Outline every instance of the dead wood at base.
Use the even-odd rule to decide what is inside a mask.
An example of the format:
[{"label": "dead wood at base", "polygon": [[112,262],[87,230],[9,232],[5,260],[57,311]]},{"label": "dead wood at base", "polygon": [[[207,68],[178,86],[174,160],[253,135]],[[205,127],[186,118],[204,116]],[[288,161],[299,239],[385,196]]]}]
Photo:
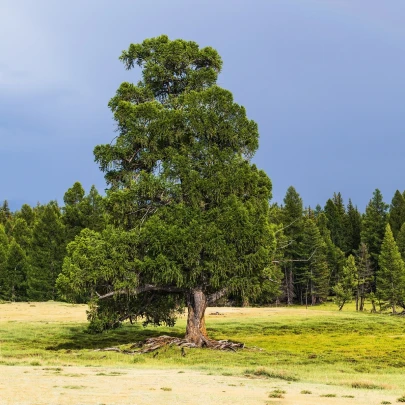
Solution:
[{"label": "dead wood at base", "polygon": [[[177,346],[183,349],[186,348],[199,348],[196,344],[188,342],[186,339],[177,338],[165,335],[153,338],[149,338],[142,342],[138,342],[131,345],[129,350],[121,349],[117,347],[112,347],[100,349],[96,349],[95,351],[109,351],[118,352],[131,355],[149,353],[166,346]],[[226,340],[213,340],[207,339],[207,348],[215,350],[236,351],[236,350],[245,348],[244,343],[237,343]]]}]

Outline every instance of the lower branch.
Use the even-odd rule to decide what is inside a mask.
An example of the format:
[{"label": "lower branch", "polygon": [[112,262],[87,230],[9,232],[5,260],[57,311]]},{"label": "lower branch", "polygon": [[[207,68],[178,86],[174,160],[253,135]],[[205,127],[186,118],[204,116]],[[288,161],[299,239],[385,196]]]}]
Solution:
[{"label": "lower branch", "polygon": [[158,286],[146,284],[146,285],[139,287],[131,289],[123,289],[114,291],[101,295],[96,292],[98,299],[105,299],[111,297],[115,295],[136,295],[145,292],[152,291],[156,291],[169,292],[178,293],[185,292],[185,290],[181,288],[170,286]]}]

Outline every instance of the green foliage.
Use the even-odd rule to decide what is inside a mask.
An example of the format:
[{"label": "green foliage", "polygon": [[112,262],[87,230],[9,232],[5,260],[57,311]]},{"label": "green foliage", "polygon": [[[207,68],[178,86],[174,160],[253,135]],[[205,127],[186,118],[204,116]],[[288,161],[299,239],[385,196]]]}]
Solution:
[{"label": "green foliage", "polygon": [[106,225],[106,218],[103,203],[103,199],[99,194],[93,185],[88,195],[85,195],[85,191],[79,182],[77,182],[64,194],[64,199],[65,205],[63,209],[63,221],[65,225],[67,242],[71,241],[79,234],[81,230],[86,228],[98,231],[102,231]]},{"label": "green foliage", "polygon": [[[297,289],[294,284],[296,279],[299,275],[297,274],[298,268],[293,260],[297,259],[300,254],[300,244],[302,240],[303,228],[303,203],[300,196],[294,187],[290,186],[287,191],[284,200],[284,205],[280,213],[281,221],[283,228],[281,239],[283,239],[283,259],[282,263],[284,276],[284,280],[283,284],[284,288],[284,293],[288,305],[292,304],[294,299],[297,295]],[[301,294],[298,291],[298,296]]]},{"label": "green foliage", "polygon": [[12,215],[7,200],[5,200],[0,208],[0,224],[2,224],[7,234],[9,233],[11,227]]},{"label": "green foliage", "polygon": [[[185,304],[185,299],[197,288],[207,296],[225,288],[242,296],[258,297],[268,287],[270,279],[277,281],[277,273],[271,263],[275,244],[273,228],[269,223],[269,200],[271,196],[271,183],[266,174],[249,162],[258,146],[257,124],[246,117],[245,109],[234,102],[231,93],[215,85],[222,63],[216,51],[211,48],[200,49],[196,43],[179,40],[171,41],[164,35],[129,47],[120,57],[128,70],[136,64],[142,68],[142,81],[136,85],[123,83],[109,104],[117,122],[119,135],[113,143],[96,146],[94,155],[110,187],[107,193],[106,206],[114,226],[102,232],[83,231],[69,246],[68,253],[58,285],[65,294],[88,294],[94,297],[114,291],[121,297],[95,304],[92,319],[99,313],[105,325],[114,325],[120,320],[145,314],[152,323],[171,323],[176,310]],[[146,291],[141,287],[153,285],[153,291]]]},{"label": "green foliage", "polygon": [[398,234],[401,228],[405,221],[405,199],[403,195],[397,190],[396,190],[389,209],[389,222],[394,238],[397,239]]},{"label": "green foliage", "polygon": [[337,284],[341,276],[343,268],[345,261],[344,252],[333,243],[330,236],[330,232],[327,226],[327,218],[324,213],[320,213],[317,218],[316,221],[319,231],[326,245],[326,256],[329,269],[330,273],[330,284],[333,285]]},{"label": "green foliage", "polygon": [[387,224],[384,238],[381,249],[381,253],[379,257],[379,262],[380,268],[377,274],[377,295],[390,304],[394,314],[396,311],[396,305],[403,304],[405,295],[405,265],[402,259],[395,241],[389,224]]},{"label": "green foliage", "polygon": [[358,250],[361,240],[361,215],[356,207],[353,206],[351,199],[350,198],[347,206],[346,215],[344,221],[344,229],[346,244],[346,253],[351,254]]},{"label": "green foliage", "polygon": [[356,284],[356,277],[359,271],[357,270],[354,256],[350,255],[347,259],[346,264],[343,268],[341,279],[339,281],[333,288],[333,292],[335,293],[334,301],[338,306],[341,311],[346,302],[350,301],[353,297],[353,289]]},{"label": "green foliage", "polygon": [[7,260],[9,244],[7,236],[5,230],[4,225],[0,224],[0,299],[7,299],[8,293],[7,264]]},{"label": "green foliage", "polygon": [[62,222],[59,208],[56,202],[51,202],[39,210],[37,219],[33,227],[32,240],[32,245],[30,255],[30,265],[27,278],[28,290],[28,296],[30,300],[38,301],[56,299],[57,293],[55,287],[55,282],[62,268],[62,263],[65,253],[65,228]]},{"label": "green foliage", "polygon": [[29,205],[25,204],[23,204],[20,210],[15,213],[16,218],[20,218],[24,220],[30,228],[31,228],[34,223],[36,214],[34,210]]},{"label": "green foliage", "polygon": [[405,260],[405,222],[401,227],[400,231],[397,236],[396,242],[400,253],[403,260]]},{"label": "green foliage", "polygon": [[22,301],[27,299],[27,274],[29,270],[29,264],[25,252],[17,242],[13,238],[8,248],[7,259],[5,265],[5,284],[2,289],[2,294],[5,299],[13,301]]},{"label": "green foliage", "polygon": [[325,206],[324,210],[327,220],[327,225],[330,231],[331,241],[332,239],[333,244],[345,252],[347,250],[346,246],[345,229],[345,218],[346,214],[344,205],[342,197],[340,193],[334,193],[333,198],[328,200]]},{"label": "green foliage", "polygon": [[372,266],[368,252],[367,245],[361,242],[358,253],[357,266],[357,273],[355,278],[356,284],[356,310],[363,311],[364,307],[364,302],[371,290],[372,274],[373,276]]},{"label": "green foliage", "polygon": [[301,297],[301,303],[308,303],[308,297],[310,297],[310,303],[314,304],[322,302],[327,298],[329,290],[329,286],[328,282],[330,274],[326,256],[326,245],[313,218],[306,218],[304,222],[304,226],[302,238],[300,245],[300,257],[302,260],[297,266],[295,282],[296,282],[297,295]]},{"label": "green foliage", "polygon": [[385,231],[388,218],[387,217],[387,211],[388,205],[383,201],[383,197],[380,190],[376,189],[373,194],[373,196],[366,208],[366,211],[363,218],[361,236],[362,242],[366,243],[370,257],[371,262],[374,272],[374,276],[378,272],[379,266],[378,260]]}]

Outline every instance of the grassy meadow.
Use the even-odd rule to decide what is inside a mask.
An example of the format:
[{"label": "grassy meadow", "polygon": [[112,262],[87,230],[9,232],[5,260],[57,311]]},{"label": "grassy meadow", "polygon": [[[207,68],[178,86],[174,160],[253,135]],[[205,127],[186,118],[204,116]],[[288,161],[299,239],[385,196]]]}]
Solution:
[{"label": "grassy meadow", "polygon": [[[98,366],[164,368],[169,367],[196,369],[219,375],[248,375],[266,378],[277,377],[287,381],[306,381],[311,382],[377,389],[389,389],[394,388],[405,391],[405,383],[402,376],[405,369],[405,321],[404,317],[355,312],[353,306],[348,306],[340,313],[332,304],[310,308],[207,308],[207,326],[210,337],[217,339],[228,339],[245,343],[247,348],[236,353],[199,349],[186,349],[186,356],[182,357],[179,347],[167,347],[160,349],[158,354],[130,355],[113,352],[98,352],[93,349],[115,346],[126,348],[135,342],[149,337],[162,335],[183,336],[185,329],[185,319],[180,319],[174,328],[158,327],[143,327],[139,324],[132,325],[126,324],[122,328],[99,335],[87,334],[85,316],[85,306],[50,302],[46,303],[8,303],[0,305],[0,365],[25,365],[49,367],[84,366]],[[63,315],[64,312],[73,314],[70,318]],[[220,315],[212,315],[218,311]]]}]

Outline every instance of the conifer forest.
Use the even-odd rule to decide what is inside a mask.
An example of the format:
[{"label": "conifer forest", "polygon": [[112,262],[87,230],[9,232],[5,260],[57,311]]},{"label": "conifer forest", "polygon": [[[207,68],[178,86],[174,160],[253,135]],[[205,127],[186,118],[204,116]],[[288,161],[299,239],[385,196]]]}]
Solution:
[{"label": "conifer forest", "polygon": [[[374,302],[376,312],[389,306],[394,312],[405,308],[405,195],[397,190],[388,205],[377,188],[362,214],[349,198],[346,205],[341,194],[335,192],[323,206],[305,207],[299,194],[292,185],[286,192],[283,204],[269,204],[269,222],[274,230],[276,242],[272,262],[277,277],[273,287],[250,300],[250,304],[314,305],[332,297],[340,307],[352,299],[356,299],[356,309],[362,311],[366,297]],[[33,301],[58,300],[62,298],[55,285],[62,268],[68,245],[82,232],[106,232],[114,221],[108,209],[108,199],[100,195],[93,185],[87,195],[80,183],[76,182],[64,195],[64,205],[60,206],[54,201],[32,207],[25,204],[18,210],[11,212],[5,199],[0,209],[0,296],[2,300],[17,301]],[[240,305],[246,304],[248,297],[231,294],[227,298],[230,302]],[[88,297],[76,297],[77,302],[84,302]]]}]

